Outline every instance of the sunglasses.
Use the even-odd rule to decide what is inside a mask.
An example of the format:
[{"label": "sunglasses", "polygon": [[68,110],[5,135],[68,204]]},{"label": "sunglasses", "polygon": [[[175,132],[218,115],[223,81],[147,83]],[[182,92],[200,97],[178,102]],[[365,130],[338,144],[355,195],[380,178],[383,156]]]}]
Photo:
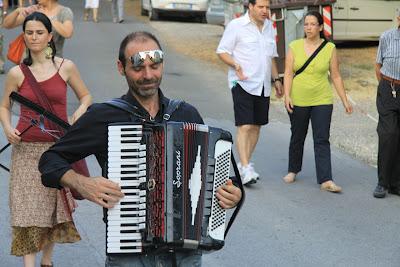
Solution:
[{"label": "sunglasses", "polygon": [[131,62],[134,67],[138,67],[142,65],[148,56],[151,61],[156,64],[162,63],[163,61],[163,51],[159,50],[148,50],[150,51],[145,51],[139,52],[130,57]]}]

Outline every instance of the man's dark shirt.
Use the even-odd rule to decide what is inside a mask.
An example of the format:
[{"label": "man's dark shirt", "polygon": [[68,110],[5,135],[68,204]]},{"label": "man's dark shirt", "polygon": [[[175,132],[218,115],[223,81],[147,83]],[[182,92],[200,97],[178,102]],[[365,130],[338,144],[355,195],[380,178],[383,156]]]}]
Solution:
[{"label": "man's dark shirt", "polygon": [[[63,137],[47,151],[42,156],[39,163],[39,169],[42,174],[42,182],[45,186],[61,189],[60,181],[61,177],[71,168],[70,164],[81,159],[93,154],[95,155],[99,164],[103,168],[107,160],[107,145],[108,141],[107,132],[107,127],[109,123],[118,122],[127,122],[132,121],[129,113],[120,109],[103,104],[93,104],[83,116],[75,123],[71,127]],[[204,124],[203,120],[199,113],[194,107],[184,102],[170,117],[170,121],[190,122],[193,123]],[[145,117],[147,121],[150,121],[150,115],[129,92],[120,98],[137,107],[136,112]],[[169,103],[169,99],[163,96],[161,90],[159,90],[160,102],[160,109],[153,121],[158,122],[162,122],[164,112]]]}]

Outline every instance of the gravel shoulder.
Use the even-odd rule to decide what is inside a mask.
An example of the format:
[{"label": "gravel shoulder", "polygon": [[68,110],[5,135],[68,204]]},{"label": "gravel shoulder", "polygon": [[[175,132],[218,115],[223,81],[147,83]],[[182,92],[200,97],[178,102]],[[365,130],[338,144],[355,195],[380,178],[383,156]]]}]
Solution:
[{"label": "gravel shoulder", "polygon": [[[374,70],[376,52],[378,43],[349,43],[337,45],[341,71],[349,98],[353,101],[354,111],[352,115],[346,115],[340,100],[336,95],[331,130],[331,143],[338,148],[363,161],[373,166],[376,166],[378,141],[376,131],[378,114],[376,109],[375,102],[377,83]],[[217,58],[215,51],[224,29],[220,26],[211,25],[191,22],[187,20],[183,21],[151,21],[146,17],[140,15],[140,0],[135,0],[126,1],[126,10],[142,22],[149,24],[159,32],[170,47],[180,53],[211,64],[215,67],[226,71],[227,67]],[[270,116],[272,120],[289,123],[288,117],[281,100],[272,97]]]}]

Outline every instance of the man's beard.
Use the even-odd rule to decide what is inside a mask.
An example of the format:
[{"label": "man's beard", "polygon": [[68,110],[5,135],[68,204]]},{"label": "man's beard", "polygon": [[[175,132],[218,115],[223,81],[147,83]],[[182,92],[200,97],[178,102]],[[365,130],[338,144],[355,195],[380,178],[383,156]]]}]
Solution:
[{"label": "man's beard", "polygon": [[[128,81],[130,91],[135,95],[136,95],[143,98],[149,98],[157,94],[161,81],[161,79],[144,80],[144,81],[134,83],[134,82],[127,79]],[[148,85],[146,84],[155,84],[157,85],[153,88],[140,88],[144,85]]]}]

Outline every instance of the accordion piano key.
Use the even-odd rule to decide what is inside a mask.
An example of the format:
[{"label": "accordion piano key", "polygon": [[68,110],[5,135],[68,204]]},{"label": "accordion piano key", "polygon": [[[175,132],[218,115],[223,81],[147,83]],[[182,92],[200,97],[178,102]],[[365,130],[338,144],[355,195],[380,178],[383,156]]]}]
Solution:
[{"label": "accordion piano key", "polygon": [[114,181],[121,180],[134,179],[147,176],[146,175],[146,171],[144,170],[140,171],[139,171],[128,173],[124,173],[120,172],[110,173],[107,175],[110,180],[112,179]]},{"label": "accordion piano key", "polygon": [[[137,202],[129,201],[123,201],[125,202],[120,202],[112,208],[114,209],[118,209],[123,210],[130,209],[134,211],[137,210],[137,211],[142,210],[138,205],[138,203]],[[144,208],[146,207],[145,205]]]},{"label": "accordion piano key", "polygon": [[116,145],[127,144],[136,144],[142,140],[142,137],[121,137],[120,140],[114,139],[116,140],[108,139],[108,144],[112,146]]},{"label": "accordion piano key", "polygon": [[107,221],[107,228],[111,226],[118,226],[123,227],[127,226],[131,227],[132,226],[138,226],[141,230],[143,225],[144,227],[144,223],[139,221],[140,220],[132,220],[134,221],[128,220],[123,220],[125,221],[117,220]]},{"label": "accordion piano key", "polygon": [[125,247],[119,246],[120,247],[112,248],[107,247],[107,253],[141,253],[142,251],[142,247],[140,246],[129,246]]},{"label": "accordion piano key", "polygon": [[[139,233],[143,228],[138,225],[130,226],[121,226],[121,224],[117,225],[109,225],[108,228],[108,232],[110,233],[112,232],[121,233],[121,231],[129,231]],[[110,237],[112,236],[114,235],[110,235]]]},{"label": "accordion piano key", "polygon": [[114,210],[109,212],[108,215],[126,215],[139,216],[141,217],[146,216],[146,211],[144,210],[140,210],[135,207],[130,207],[132,208],[126,207],[128,208],[122,207],[118,211]]},{"label": "accordion piano key", "polygon": [[108,129],[108,133],[117,132],[137,132],[141,133],[143,130],[143,126],[139,124],[132,124],[128,125],[111,125]]},{"label": "accordion piano key", "polygon": [[121,145],[122,144],[117,141],[119,140],[115,140],[115,141],[111,143],[110,142],[107,144],[111,144],[114,146],[109,146],[108,151],[132,151],[136,152],[141,151],[145,151],[146,149],[146,145],[142,145],[138,143],[127,144]]},{"label": "accordion piano key", "polygon": [[[108,154],[109,156],[120,157],[130,157],[134,158],[135,157],[137,158],[142,157],[146,157],[146,151],[121,151],[117,150],[115,151],[109,151]],[[111,143],[108,145],[113,146],[113,144]]]},{"label": "accordion piano key", "polygon": [[135,186],[138,188],[140,188],[141,184],[146,182],[146,178],[144,177],[122,177],[122,179],[120,178],[113,179],[113,181],[119,184],[123,184],[129,186]]},{"label": "accordion piano key", "polygon": [[[112,242],[110,247],[108,248],[122,248],[120,249],[126,248],[129,246],[141,247],[142,245],[140,241],[141,240],[129,239],[122,239],[122,240],[118,237],[113,237],[106,239],[110,242]],[[121,241],[125,241],[126,242],[121,242]],[[116,243],[119,242],[120,242],[120,244]]]},{"label": "accordion piano key", "polygon": [[[140,173],[141,170],[133,169],[129,169],[109,168],[109,169],[114,176],[118,176],[117,178],[133,177],[131,178],[133,179],[137,179],[141,177],[146,175],[141,174]],[[110,178],[114,178],[113,176],[109,177]],[[145,174],[145,172],[143,173]]]},{"label": "accordion piano key", "polygon": [[[138,159],[125,159],[121,161],[117,161],[109,162],[108,164],[108,168],[138,168],[138,165],[137,167],[138,161]],[[144,164],[146,162],[144,162],[140,164]],[[143,169],[141,168],[139,168],[139,169]]]},{"label": "accordion piano key", "polygon": [[145,157],[147,152],[143,151],[136,152],[132,151],[124,152],[119,151],[115,151],[113,152],[108,152],[108,156],[110,157],[114,157],[127,158],[129,157],[133,159],[137,159],[138,163],[139,164],[143,163],[146,159]]},{"label": "accordion piano key", "polygon": [[145,221],[145,217],[130,217],[124,216],[120,214],[108,214],[108,220],[117,221],[133,223],[139,224],[140,223],[144,223]]},{"label": "accordion piano key", "polygon": [[140,189],[135,186],[129,186],[125,184],[121,184],[120,187],[121,187],[121,191],[126,195],[126,194],[140,196],[146,196],[146,190],[144,190]]}]

